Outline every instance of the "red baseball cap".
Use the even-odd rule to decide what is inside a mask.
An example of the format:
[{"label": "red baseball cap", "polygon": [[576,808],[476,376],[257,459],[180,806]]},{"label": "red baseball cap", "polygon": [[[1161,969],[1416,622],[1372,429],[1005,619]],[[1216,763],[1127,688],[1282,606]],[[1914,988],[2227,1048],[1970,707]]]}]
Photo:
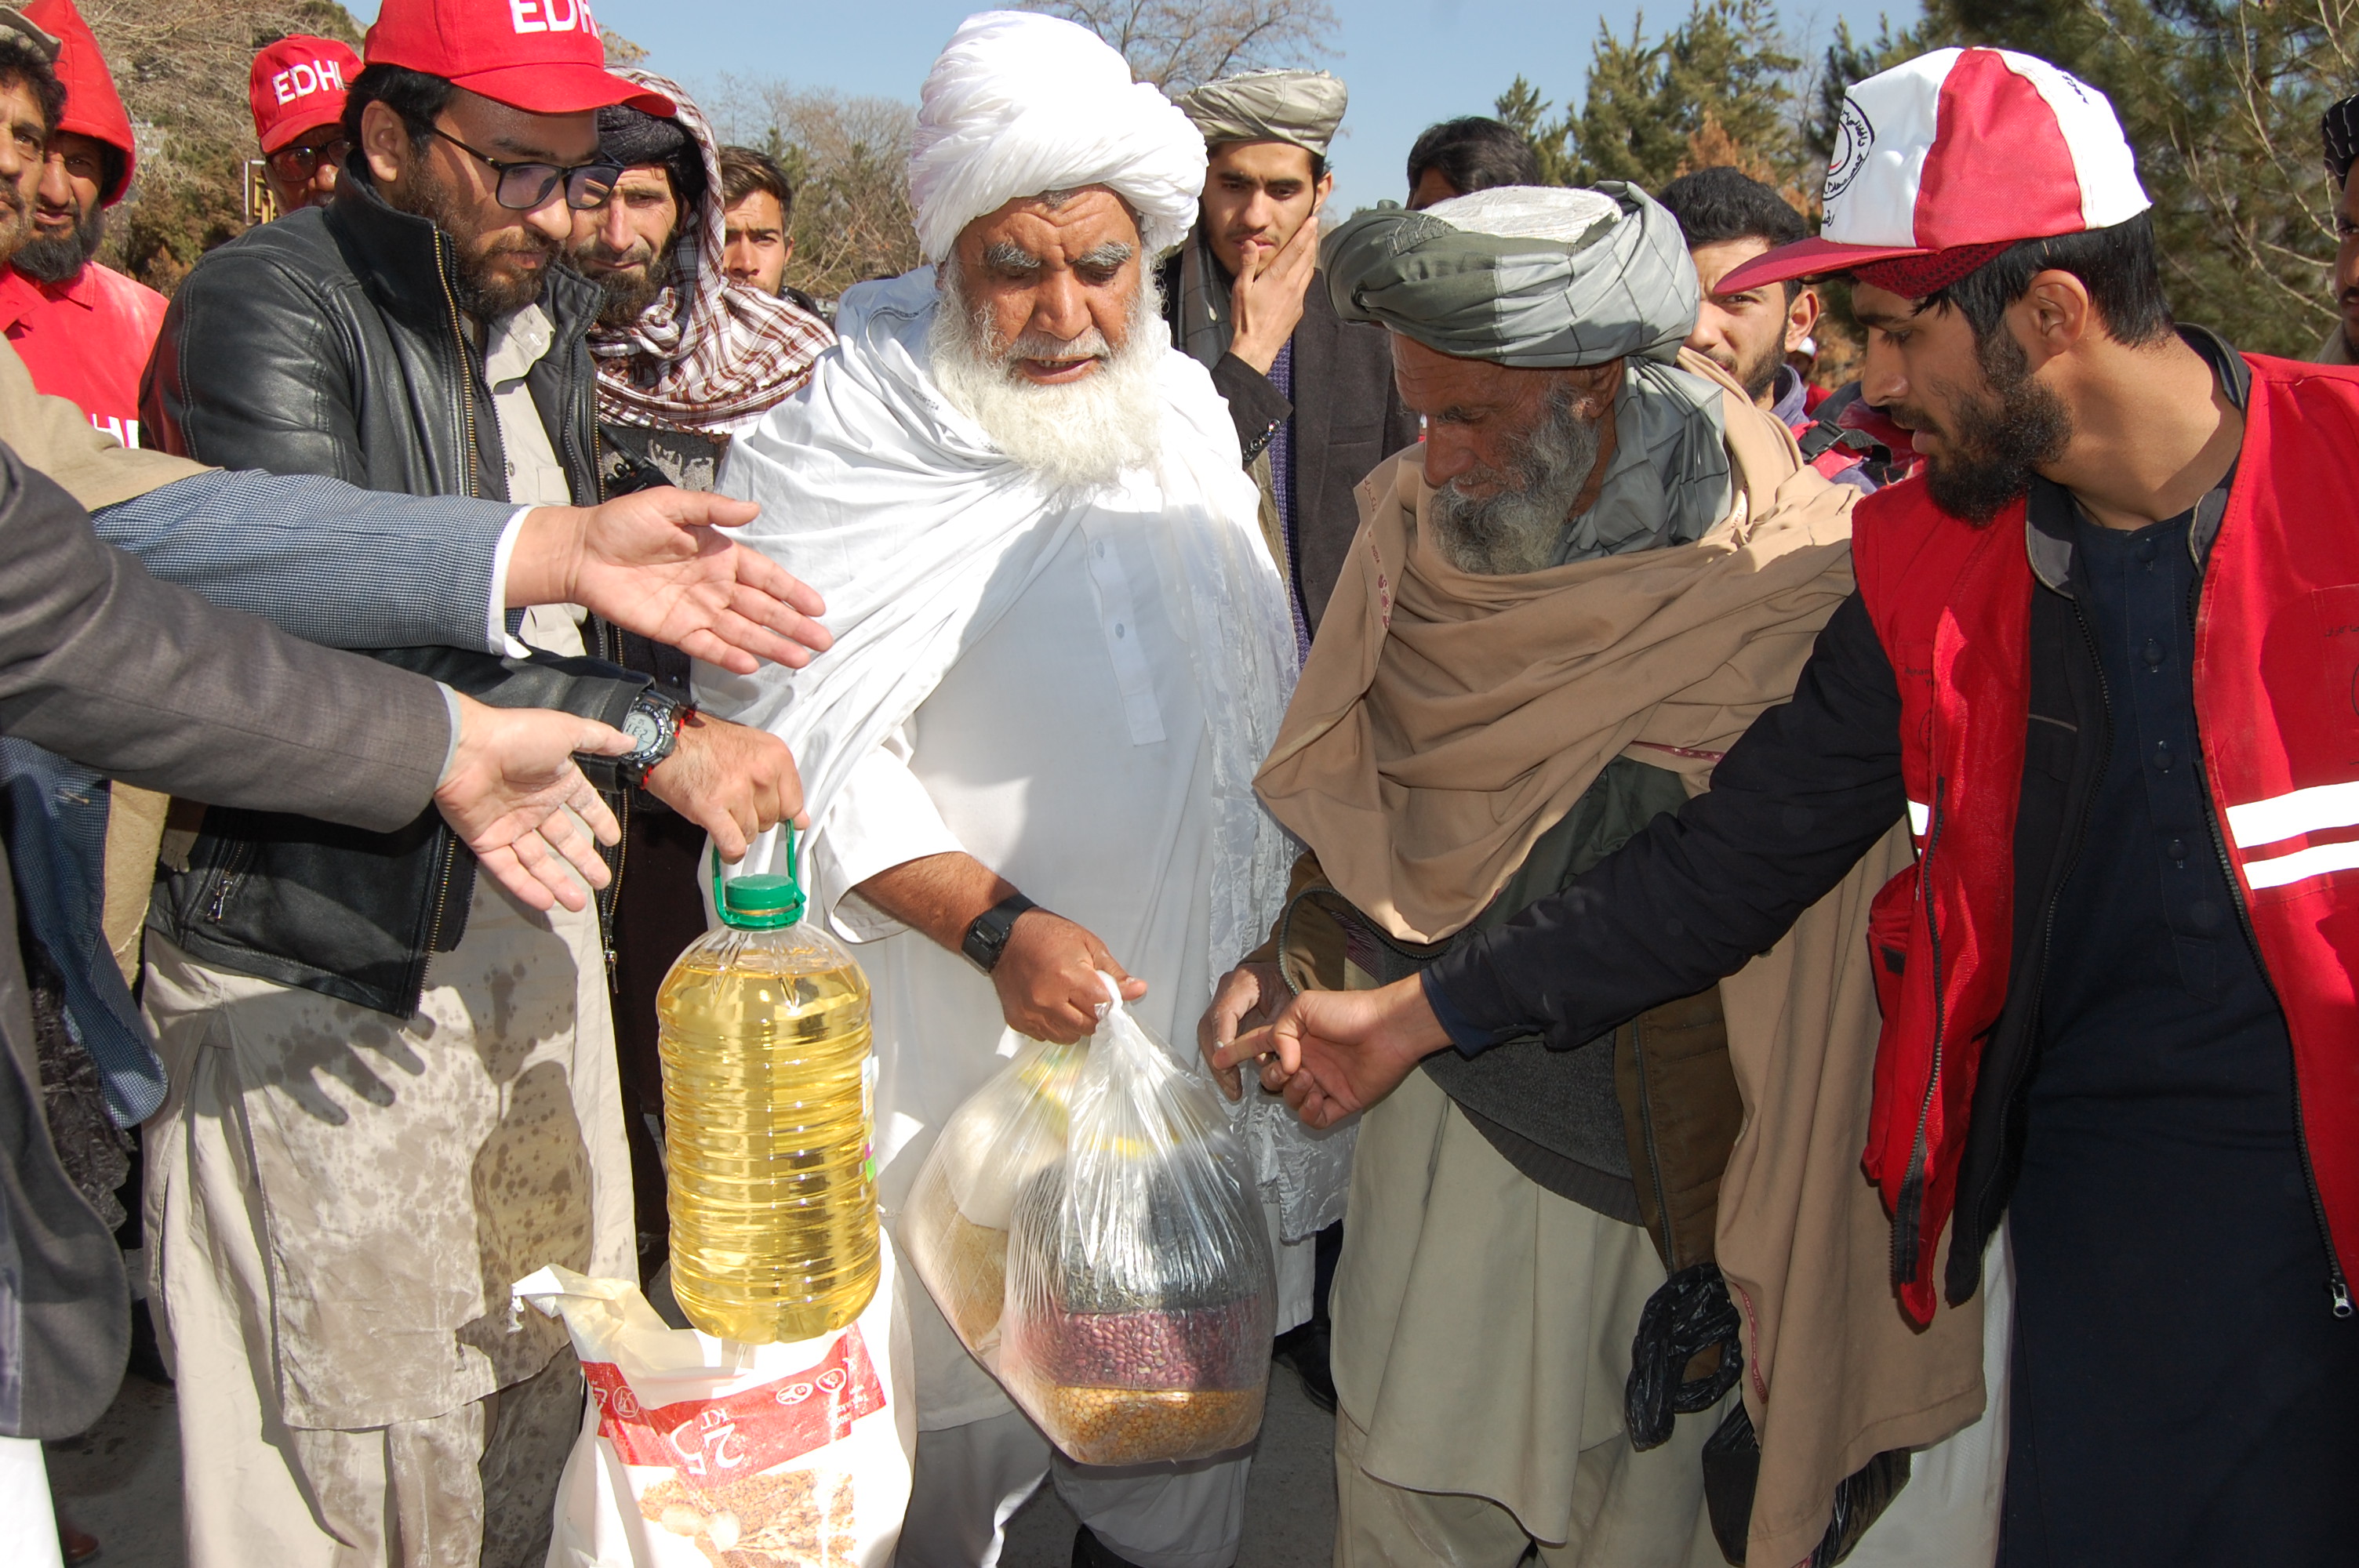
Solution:
[{"label": "red baseball cap", "polygon": [[122,155],[119,176],[102,195],[103,204],[110,207],[124,199],[136,168],[136,146],[129,117],[93,34],[71,0],[34,0],[23,8],[26,18],[59,39],[60,48],[53,67],[67,93],[65,109],[57,128],[62,132],[84,135],[116,148]]},{"label": "red baseball cap", "polygon": [[365,63],[395,65],[443,78],[467,91],[528,113],[569,114],[622,103],[653,115],[669,117],[677,112],[673,101],[605,70],[602,35],[587,0],[386,0],[364,40]]},{"label": "red baseball cap", "polygon": [[1824,220],[1820,236],[1778,247],[1729,272],[1715,287],[1719,293],[1737,293],[1792,278],[1845,272],[1908,297],[1922,297],[1957,281],[2015,243],[2104,228],[2127,221],[2151,205],[2136,174],[2134,155],[2104,94],[2038,57],[1997,49],[1951,49],[1932,51],[1856,83],[1846,92],[1823,192]]},{"label": "red baseball cap", "polygon": [[251,69],[248,98],[262,153],[271,154],[305,132],[342,121],[348,85],[362,67],[359,56],[346,45],[332,39],[297,34],[276,41],[256,54]]}]

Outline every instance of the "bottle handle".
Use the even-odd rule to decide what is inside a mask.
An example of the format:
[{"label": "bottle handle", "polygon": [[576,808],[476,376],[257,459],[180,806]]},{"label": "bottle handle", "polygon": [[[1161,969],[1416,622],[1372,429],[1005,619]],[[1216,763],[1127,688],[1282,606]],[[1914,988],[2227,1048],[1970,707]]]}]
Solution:
[{"label": "bottle handle", "polygon": [[[799,892],[802,891],[799,874],[798,847],[794,824],[789,820],[778,825],[784,834],[787,854],[787,874]],[[717,843],[709,843],[712,905],[716,914],[725,907],[723,893],[723,862],[718,853]]]}]

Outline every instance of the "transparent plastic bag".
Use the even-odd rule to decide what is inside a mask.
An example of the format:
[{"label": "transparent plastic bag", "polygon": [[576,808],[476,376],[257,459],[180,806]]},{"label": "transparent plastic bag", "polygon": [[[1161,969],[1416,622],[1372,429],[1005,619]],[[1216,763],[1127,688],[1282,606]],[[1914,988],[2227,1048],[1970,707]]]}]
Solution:
[{"label": "transparent plastic bag", "polygon": [[1243,1149],[1210,1085],[1186,1072],[1116,1000],[1106,1007],[1094,1034],[1074,1046],[1032,1042],[952,1116],[916,1182],[899,1232],[913,1266],[960,1337],[1058,1446],[1079,1463],[1107,1465],[1197,1458],[1250,1443],[1260,1425],[1277,1303],[1267,1236]]}]

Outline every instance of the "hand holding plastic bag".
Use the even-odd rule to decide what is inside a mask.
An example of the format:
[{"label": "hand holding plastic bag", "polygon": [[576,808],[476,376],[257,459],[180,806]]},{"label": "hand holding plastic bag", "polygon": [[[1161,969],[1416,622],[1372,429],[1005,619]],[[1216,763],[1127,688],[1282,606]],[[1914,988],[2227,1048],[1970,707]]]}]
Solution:
[{"label": "hand holding plastic bag", "polygon": [[1081,1464],[1113,1465],[1197,1458],[1249,1443],[1260,1426],[1275,1311],[1275,1285],[1266,1231],[1242,1148],[1210,1086],[1187,1072],[1114,999],[1093,1035],[1074,1046],[1033,1042],[952,1116],[915,1184],[900,1232],[913,1266],[962,1339],[1058,1446]]}]

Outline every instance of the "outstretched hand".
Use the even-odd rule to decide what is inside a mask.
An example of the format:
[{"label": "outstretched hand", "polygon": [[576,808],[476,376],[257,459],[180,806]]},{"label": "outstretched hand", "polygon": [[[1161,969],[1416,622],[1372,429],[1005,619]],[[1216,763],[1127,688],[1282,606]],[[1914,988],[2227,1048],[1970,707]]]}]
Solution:
[{"label": "outstretched hand", "polygon": [[619,626],[738,674],[752,674],[764,659],[795,669],[832,645],[832,633],[814,618],[825,611],[821,594],[760,553],[727,538],[717,530],[743,526],[759,514],[756,504],[702,492],[659,487],[618,497],[594,508],[539,508],[527,516],[511,560],[508,598],[511,604],[575,602]]},{"label": "outstretched hand", "polygon": [[588,904],[588,890],[605,887],[611,876],[595,846],[618,842],[621,831],[612,813],[574,761],[575,754],[622,755],[634,748],[630,736],[601,722],[551,710],[494,708],[462,695],[457,697],[460,731],[453,755],[433,799],[456,835],[475,853],[482,867],[523,903],[543,912],[557,903],[576,912]]},{"label": "outstretched hand", "polygon": [[1213,1051],[1209,1058],[1217,1075],[1260,1057],[1263,1087],[1281,1096],[1307,1127],[1324,1129],[1377,1102],[1395,1088],[1421,1058],[1451,1044],[1426,1000],[1420,980],[1414,977],[1377,989],[1365,991],[1306,991],[1289,1000],[1272,1023],[1245,1033]]},{"label": "outstretched hand", "polygon": [[1223,1094],[1233,1102],[1242,1098],[1241,1069],[1217,1061],[1218,1052],[1241,1032],[1272,1022],[1289,990],[1277,964],[1247,962],[1230,971],[1218,984],[1213,1000],[1198,1022],[1198,1046]]}]

